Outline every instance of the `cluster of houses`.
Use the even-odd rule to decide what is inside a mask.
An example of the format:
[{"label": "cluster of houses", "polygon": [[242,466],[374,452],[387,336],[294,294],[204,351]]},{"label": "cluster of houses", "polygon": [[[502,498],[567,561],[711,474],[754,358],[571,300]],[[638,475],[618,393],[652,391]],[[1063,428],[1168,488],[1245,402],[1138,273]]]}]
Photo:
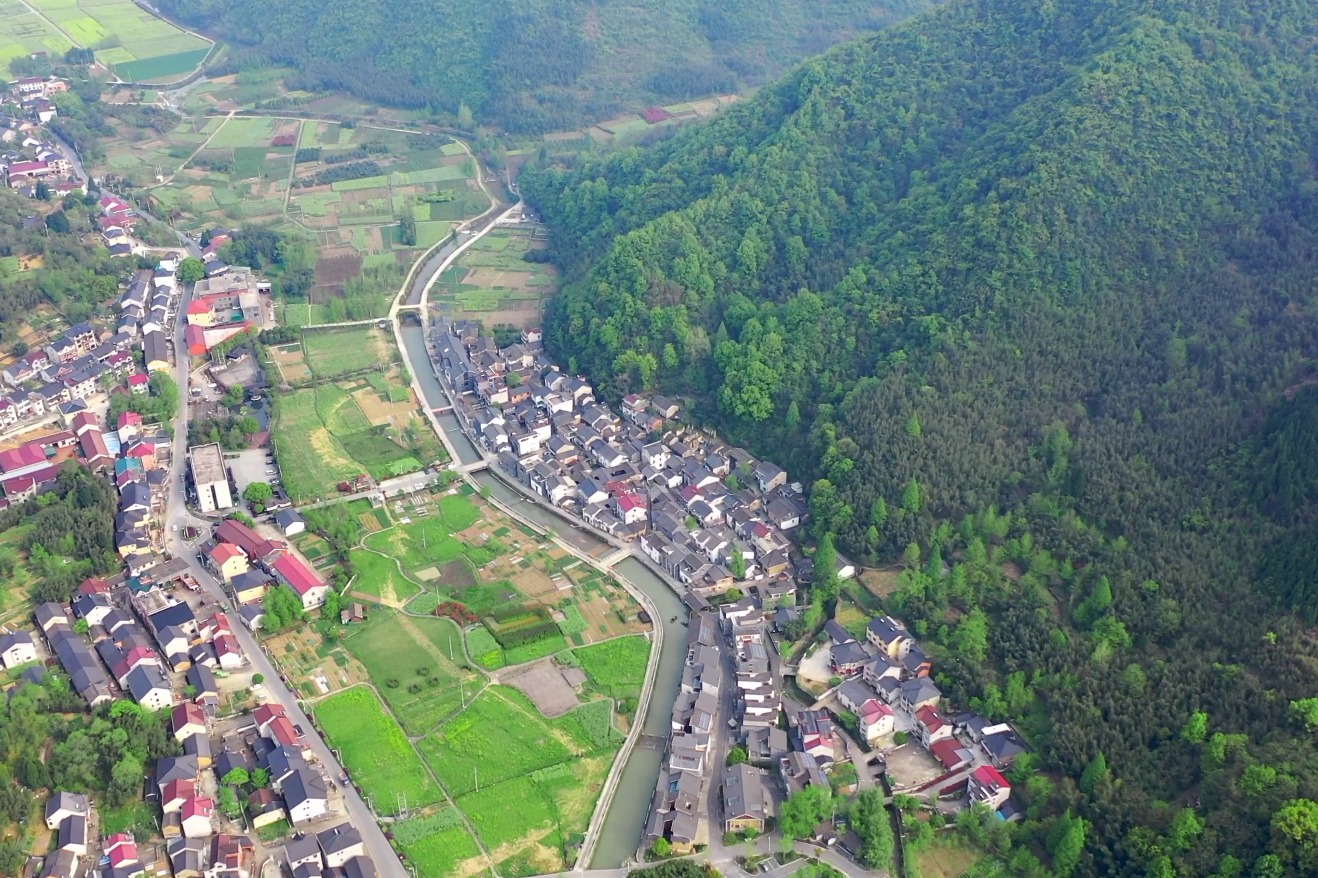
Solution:
[{"label": "cluster of houses", "polygon": [[37,198],[37,184],[43,184],[55,198],[85,193],[85,183],[77,178],[74,166],[42,127],[59,114],[51,96],[68,90],[69,82],[58,78],[24,77],[15,82],[8,93],[0,96],[0,171],[7,186],[31,198]]},{"label": "cluster of houses", "polygon": [[540,330],[525,329],[520,342],[501,349],[472,322],[458,321],[431,329],[432,351],[438,371],[456,392],[471,399],[470,410],[463,413],[474,436],[506,471],[551,503],[572,512],[597,529],[625,540],[639,540],[644,554],[688,590],[697,606],[743,581],[791,581],[807,572],[791,552],[791,534],[805,518],[806,505],[799,485],[790,485],[785,470],[676,423],[680,407],[664,397],[630,395],[623,400],[621,417],[597,399],[587,380],[562,373],[543,356]]},{"label": "cluster of houses", "polygon": [[[116,581],[91,577],[80,584],[69,606],[52,602],[39,605],[35,611],[36,625],[53,655],[70,678],[72,688],[93,708],[123,693],[148,710],[161,710],[181,702],[191,703],[210,715],[220,703],[214,670],[236,671],[247,663],[225,613],[217,609],[199,619],[189,604],[173,597],[163,587],[169,581],[119,576]],[[31,650],[22,657],[28,662],[38,659],[30,634],[9,635],[25,638]],[[125,605],[116,605],[111,595],[118,584],[129,597]],[[177,686],[170,674],[180,675]]]},{"label": "cluster of houses", "polygon": [[119,455],[114,461],[114,481],[119,494],[118,512],[115,517],[115,543],[117,552],[135,575],[162,562],[156,553],[169,489],[167,464],[171,446],[169,437],[146,427],[141,416],[134,412],[125,412],[119,415],[115,437]]},{"label": "cluster of houses", "polygon": [[[162,760],[160,764],[172,779],[159,787],[163,799],[167,786],[173,796],[178,789],[193,793],[182,799],[182,804],[164,814],[165,853],[175,878],[253,878],[257,875],[255,847],[249,839],[240,835],[215,833],[211,824],[213,806],[209,800],[195,795],[195,789],[186,789],[185,776],[194,760],[189,757]],[[84,795],[62,791],[52,794],[45,807],[46,825],[56,833],[56,849],[45,858],[39,878],[75,878],[78,874],[91,878],[133,878],[162,874],[156,862],[143,862],[144,851],[130,832],[107,834],[93,847],[89,837],[89,826],[92,819],[91,804]],[[83,860],[90,864],[84,871],[78,868]]]},{"label": "cluster of houses", "polygon": [[[260,626],[264,596],[269,588],[277,584],[288,588],[298,597],[304,609],[311,610],[324,604],[329,587],[323,577],[290,550],[287,542],[265,538],[246,525],[234,519],[226,519],[217,526],[211,540],[201,548],[200,555],[203,562],[229,589],[245,623],[254,630]],[[297,515],[291,515],[284,518],[287,523],[285,534],[300,532],[306,526]]]},{"label": "cluster of houses", "polygon": [[147,373],[169,370],[171,361],[167,331],[175,315],[179,290],[176,273],[178,265],[176,259],[161,260],[155,270],[143,270],[134,274],[119,301],[119,333],[127,335],[132,342],[139,344],[143,355],[143,365]]},{"label": "cluster of houses", "polygon": [[253,328],[259,329],[266,325],[267,308],[264,301],[271,289],[269,281],[259,279],[251,268],[226,266],[214,252],[217,238],[209,243],[207,253],[211,259],[204,264],[207,276],[195,284],[193,295],[185,311],[185,343],[190,356],[204,356],[211,348],[232,337]]},{"label": "cluster of houses", "polygon": [[0,430],[34,419],[63,416],[66,420],[79,411],[85,411],[87,399],[105,390],[106,385],[123,383],[131,379],[136,370],[132,354],[133,338],[122,332],[104,338],[90,324],[80,323],[43,347],[29,351],[0,372],[0,380],[8,391],[0,400]]},{"label": "cluster of houses", "polygon": [[[788,734],[778,725],[781,703],[776,662],[768,635],[769,615],[795,603],[795,588],[776,582],[756,584],[756,598],[748,596],[715,609],[698,610],[691,616],[680,692],[673,708],[670,732],[646,830],[647,845],[663,837],[674,851],[686,852],[706,840],[709,830],[704,823],[707,783],[717,782],[723,811],[722,832],[729,833],[745,831],[764,832],[775,807],[768,770],[776,765],[789,777],[792,773]],[[722,736],[738,742],[747,751],[749,762],[730,766],[712,763],[711,742]]]},{"label": "cluster of houses", "polygon": [[[842,708],[856,717],[858,731],[872,746],[898,731],[904,731],[937,762],[943,773],[921,787],[945,796],[965,790],[970,802],[991,806],[1004,819],[1018,819],[1019,812],[1010,800],[1010,786],[1001,774],[1027,747],[1010,723],[996,723],[970,712],[949,716],[940,710],[944,696],[929,676],[933,665],[902,622],[888,616],[872,618],[866,628],[864,641],[858,641],[833,620],[824,625],[829,638],[830,668],[844,679],[835,692]],[[836,742],[830,737],[817,740],[810,751],[822,768],[831,763]]]},{"label": "cluster of houses", "polygon": [[109,444],[114,438],[103,433],[94,415],[84,409],[71,416],[66,429],[31,440],[18,447],[0,453],[0,490],[4,495],[0,500],[0,509],[21,502],[55,487],[61,465],[70,460],[75,460],[96,472],[106,471],[115,460]]},{"label": "cluster of houses", "polygon": [[138,220],[138,214],[129,204],[113,195],[106,193],[97,202],[102,215],[97,218],[97,226],[102,242],[113,257],[125,257],[138,253],[146,253],[145,248],[133,238],[131,233]]}]

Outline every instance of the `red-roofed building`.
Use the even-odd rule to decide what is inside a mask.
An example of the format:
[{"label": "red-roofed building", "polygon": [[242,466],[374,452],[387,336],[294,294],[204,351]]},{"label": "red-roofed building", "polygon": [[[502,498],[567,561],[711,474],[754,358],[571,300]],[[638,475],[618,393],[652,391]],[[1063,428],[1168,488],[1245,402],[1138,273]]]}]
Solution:
[{"label": "red-roofed building", "polygon": [[280,716],[271,721],[267,727],[265,736],[278,746],[285,746],[301,750],[301,743],[300,738],[290,720],[285,716]]},{"label": "red-roofed building", "polygon": [[96,594],[108,594],[111,590],[111,586],[108,580],[96,577],[90,577],[82,581],[75,591],[75,595],[80,596],[86,596]]},{"label": "red-roofed building", "polygon": [[0,480],[0,488],[11,502],[19,502],[41,493],[53,486],[58,476],[59,470],[58,465],[49,465],[35,469],[26,475]]},{"label": "red-roofed building", "polygon": [[161,810],[166,814],[180,811],[186,802],[196,798],[196,782],[191,779],[174,779],[163,785],[161,789]]},{"label": "red-roofed building", "polygon": [[296,593],[301,600],[304,609],[310,609],[321,606],[325,601],[328,588],[327,584],[298,558],[291,554],[285,553],[275,561],[272,573],[285,585]]},{"label": "red-roofed building", "polygon": [[174,738],[180,741],[195,734],[205,734],[207,729],[205,712],[200,705],[190,702],[185,702],[176,706],[171,713],[170,725]]},{"label": "red-roofed building", "polygon": [[24,475],[45,466],[47,462],[46,455],[42,446],[37,442],[30,442],[17,448],[0,452],[0,472],[8,476]]},{"label": "red-roofed building", "polygon": [[124,435],[125,430],[129,431],[135,436],[143,421],[140,413],[129,411],[125,411],[119,416],[117,422],[117,429],[119,430],[121,439],[127,439],[133,437]]},{"label": "red-roofed building", "polygon": [[953,730],[951,724],[944,718],[932,706],[926,705],[919,708],[914,715],[916,733],[922,745],[927,749],[936,741],[951,737]]},{"label": "red-roofed building", "polygon": [[231,543],[225,542],[220,542],[209,548],[204,550],[207,566],[227,583],[231,581],[234,577],[243,573],[250,569],[247,557],[239,547]]},{"label": "red-roofed building", "polygon": [[267,736],[268,725],[277,718],[286,716],[284,708],[280,705],[273,703],[265,703],[258,706],[253,712],[253,719],[257,726],[258,730],[263,736]]},{"label": "red-roofed building", "polygon": [[201,797],[194,797],[184,801],[180,811],[180,822],[184,837],[189,838],[204,838],[213,835],[212,820],[214,805],[212,799]]},{"label": "red-roofed building", "polygon": [[111,869],[130,866],[138,862],[138,854],[136,844],[132,837],[126,833],[116,833],[104,839],[102,847],[103,854],[108,858]]},{"label": "red-roofed building", "polygon": [[985,805],[995,812],[1010,797],[1011,787],[999,770],[990,765],[982,765],[972,771],[967,781],[967,793],[972,803]]},{"label": "red-roofed building", "polygon": [[198,324],[189,324],[185,329],[184,337],[188,354],[195,357],[204,356],[207,352],[207,347],[204,328]]},{"label": "red-roofed building", "polygon": [[954,738],[945,738],[935,742],[928,748],[929,752],[947,772],[953,772],[968,766],[973,760],[973,754]]},{"label": "red-roofed building", "polygon": [[234,670],[242,667],[245,662],[242,652],[235,637],[229,633],[224,633],[214,637],[213,646],[215,650],[220,668],[226,670]]},{"label": "red-roofed building", "polygon": [[127,384],[130,390],[133,394],[140,395],[147,394],[149,390],[149,376],[144,373],[135,373],[128,376],[127,380]]},{"label": "red-roofed building", "polygon": [[81,454],[88,467],[94,471],[101,470],[113,464],[114,460],[108,449],[102,433],[99,429],[89,429],[81,435],[79,441]]},{"label": "red-roofed building", "polygon": [[859,730],[868,742],[872,742],[885,735],[893,732],[895,725],[894,711],[888,706],[875,699],[869,699],[860,706],[856,714]]},{"label": "red-roofed building", "polygon": [[233,519],[226,519],[219,524],[215,531],[216,541],[231,543],[239,547],[252,561],[267,561],[273,554],[286,548],[285,543],[265,539],[249,527]]},{"label": "red-roofed building", "polygon": [[627,493],[618,497],[616,502],[620,518],[628,525],[647,520],[648,514],[647,504],[643,498],[635,494]]}]

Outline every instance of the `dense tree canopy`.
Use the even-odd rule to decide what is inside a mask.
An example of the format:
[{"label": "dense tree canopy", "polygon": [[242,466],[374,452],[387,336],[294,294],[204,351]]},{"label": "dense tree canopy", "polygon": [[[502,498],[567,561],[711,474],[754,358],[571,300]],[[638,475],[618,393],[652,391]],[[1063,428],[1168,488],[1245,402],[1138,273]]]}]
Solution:
[{"label": "dense tree canopy", "polygon": [[1297,702],[1312,696],[1318,648],[1274,597],[1312,616],[1318,603],[1311,384],[1318,233],[1318,55],[1311,50],[1318,8],[1291,0],[1205,3],[1188,0],[961,0],[811,62],[712,123],[653,146],[523,173],[523,190],[554,230],[553,252],[569,281],[546,323],[550,347],[614,398],[645,384],[687,399],[694,416],[783,464],[810,487],[811,533],[868,562],[901,561],[907,568],[890,603],[933,652],[940,685],[955,701],[1016,722],[1053,774],[1017,773],[1035,843],[1008,852],[1011,874],[1039,875],[1038,854],[1053,874],[1079,876],[1308,874],[1308,826],[1318,752]]},{"label": "dense tree canopy", "polygon": [[436,109],[465,130],[476,120],[510,130],[543,131],[575,127],[656,102],[665,103],[732,91],[782,72],[788,65],[852,35],[885,26],[929,5],[928,0],[899,0],[881,5],[852,0],[643,0],[637,4],[593,0],[535,0],[481,5],[444,0],[426,3],[390,3],[379,0],[295,0],[273,5],[255,0],[162,0],[162,9],[186,21],[215,29],[235,44],[239,63],[287,63],[297,68],[303,84],[344,89],[378,102]]}]

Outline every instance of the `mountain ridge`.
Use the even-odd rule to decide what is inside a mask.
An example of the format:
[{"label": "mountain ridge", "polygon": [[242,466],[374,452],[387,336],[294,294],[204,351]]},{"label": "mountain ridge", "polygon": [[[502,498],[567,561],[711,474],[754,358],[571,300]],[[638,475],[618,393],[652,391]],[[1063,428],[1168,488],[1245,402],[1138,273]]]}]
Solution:
[{"label": "mountain ridge", "polygon": [[235,45],[237,64],[281,63],[298,68],[293,83],[344,90],[384,104],[425,107],[457,119],[463,105],[484,125],[522,133],[569,129],[643,107],[738,90],[761,83],[802,58],[856,35],[881,28],[929,6],[929,0],[898,0],[882,5],[856,0],[670,0],[623,4],[612,0],[518,0],[485,8],[450,0],[410,5],[371,0],[293,0],[273,6],[253,0],[161,0],[162,9],[183,21],[210,29]]},{"label": "mountain ridge", "polygon": [[[1247,485],[1259,470],[1306,466],[1293,439],[1271,457],[1251,442],[1318,351],[1314,254],[1318,252],[1318,9],[1292,1],[1199,4],[1183,0],[1054,0],[1033,4],[961,0],[812,60],[713,121],[655,146],[528,169],[521,189],[544,217],[567,282],[545,325],[548,346],[610,397],[650,388],[687,399],[694,418],[786,466],[810,486],[811,536],[830,534],[864,563],[902,562],[898,589],[885,601],[937,652],[942,685],[953,701],[1018,723],[1058,781],[1018,777],[1033,813],[1007,867],[1012,875],[1240,875],[1302,876],[1310,863],[1279,830],[1286,800],[1318,801],[1318,751],[1287,705],[1310,696],[1318,648],[1283,602],[1311,615],[1309,586],[1295,584],[1316,547],[1303,522],[1261,514]],[[1280,779],[1264,794],[1244,779],[1247,765],[1264,765]],[[1074,786],[1101,753],[1112,780]],[[1056,848],[1062,827],[1085,838],[1076,859]],[[1212,733],[1183,733],[1202,711]],[[1277,565],[1261,565],[1275,544],[1285,551]],[[1191,818],[1199,828],[1191,839],[1175,834]],[[1186,796],[1202,805],[1177,818]]]}]

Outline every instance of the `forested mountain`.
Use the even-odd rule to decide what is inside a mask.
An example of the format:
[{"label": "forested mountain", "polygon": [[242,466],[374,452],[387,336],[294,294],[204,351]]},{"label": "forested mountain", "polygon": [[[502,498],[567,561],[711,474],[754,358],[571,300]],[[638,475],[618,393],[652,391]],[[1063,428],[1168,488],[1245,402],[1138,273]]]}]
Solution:
[{"label": "forested mountain", "polygon": [[882,5],[858,0],[522,0],[484,4],[445,0],[406,4],[381,0],[289,0],[274,4],[256,0],[160,0],[162,10],[187,22],[210,29],[235,45],[238,64],[277,62],[297,67],[302,84],[342,89],[385,104],[432,108],[456,115],[463,103],[483,122],[511,131],[538,132],[575,127],[646,106],[731,91],[764,82],[797,61],[862,32],[878,29],[931,6],[931,0],[890,0]]},{"label": "forested mountain", "polygon": [[811,485],[812,528],[868,562],[905,561],[895,607],[938,647],[944,684],[960,699],[1022,723],[1043,762],[1072,780],[1018,777],[1031,807],[1031,845],[1015,847],[1011,873],[1083,876],[1311,875],[1318,871],[1318,700],[1318,648],[1276,594],[1313,618],[1318,550],[1314,367],[1318,297],[1318,6],[1303,0],[956,0],[922,17],[815,59],[707,126],[682,132],[663,144],[524,173],[522,191],[542,210],[569,281],[547,324],[550,346],[615,396],[645,386],[690,398],[697,416],[782,463]]}]

